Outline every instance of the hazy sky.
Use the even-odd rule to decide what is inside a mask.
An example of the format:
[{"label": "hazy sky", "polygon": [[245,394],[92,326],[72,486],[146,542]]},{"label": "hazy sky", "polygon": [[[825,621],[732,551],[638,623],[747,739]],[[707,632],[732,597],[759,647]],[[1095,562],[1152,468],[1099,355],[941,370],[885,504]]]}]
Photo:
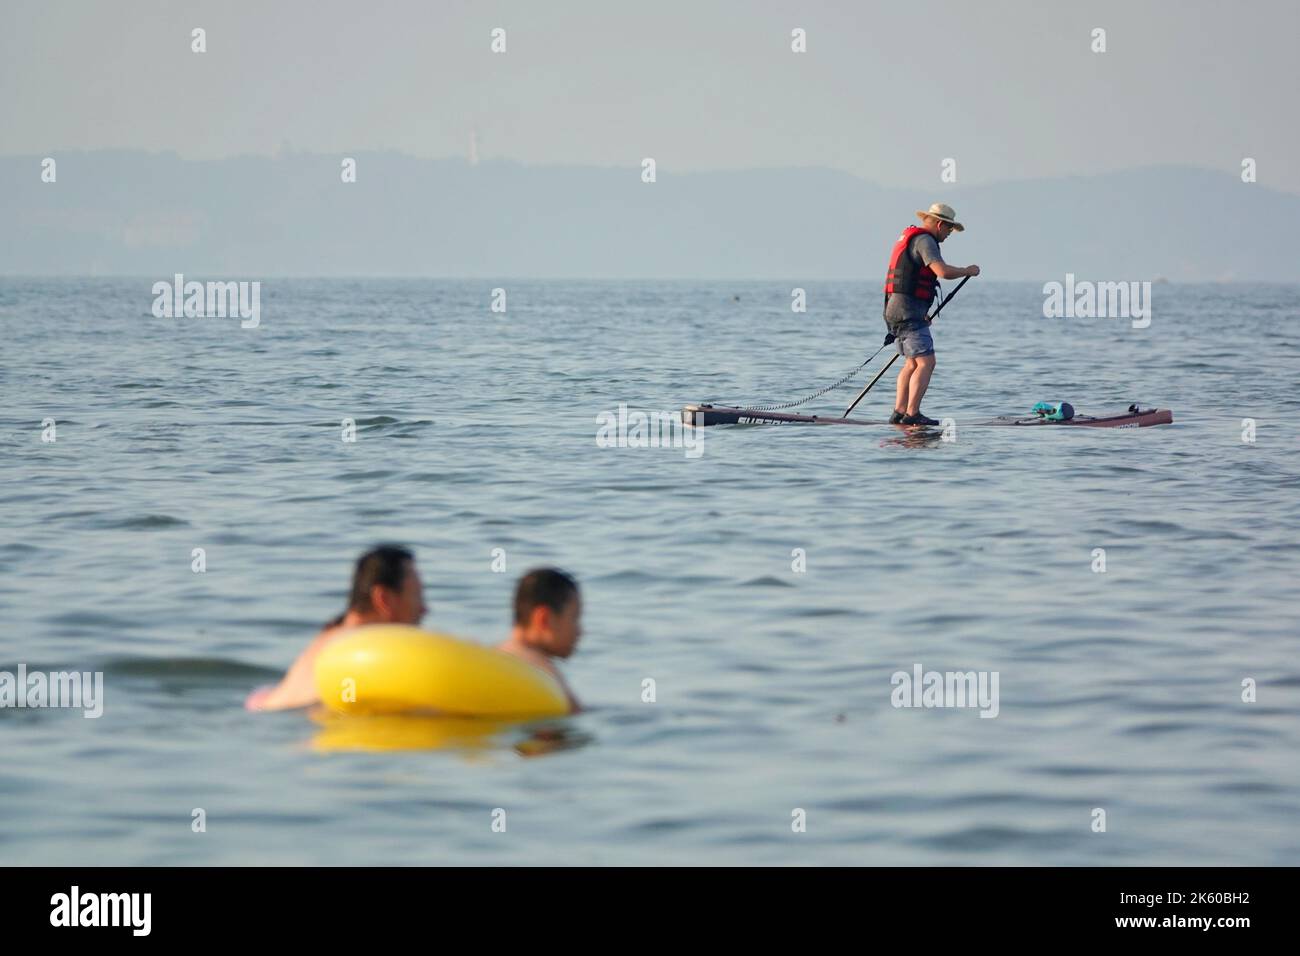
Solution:
[{"label": "hazy sky", "polygon": [[[826,165],[889,185],[919,187],[937,183],[942,158],[956,157],[960,183],[1099,172],[1166,161],[1236,171],[1245,156],[1257,159],[1259,183],[1300,194],[1298,111],[1300,2],[882,2],[549,2],[225,0],[193,2],[3,0],[0,17],[0,153],[45,155],[76,148],[170,149],[190,159],[273,152],[279,147],[343,154],[387,147],[427,157],[467,154],[471,129],[478,129],[480,155],[540,164],[633,165],[652,155],[664,170]],[[208,53],[190,53],[190,29],[207,29]],[[790,30],[807,29],[808,53],[790,53]],[[506,29],[508,53],[490,53],[490,30]],[[1092,28],[1106,28],[1108,53],[1090,52]]]}]

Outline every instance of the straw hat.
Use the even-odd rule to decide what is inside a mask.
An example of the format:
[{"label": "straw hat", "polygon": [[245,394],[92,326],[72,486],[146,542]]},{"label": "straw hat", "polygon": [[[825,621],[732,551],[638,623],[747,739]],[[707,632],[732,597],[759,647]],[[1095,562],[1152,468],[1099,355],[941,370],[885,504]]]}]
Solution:
[{"label": "straw hat", "polygon": [[932,217],[940,221],[951,224],[957,232],[964,231],[964,226],[955,220],[955,212],[951,206],[941,203],[933,203],[927,211],[916,210],[917,217],[923,220],[927,217]]}]

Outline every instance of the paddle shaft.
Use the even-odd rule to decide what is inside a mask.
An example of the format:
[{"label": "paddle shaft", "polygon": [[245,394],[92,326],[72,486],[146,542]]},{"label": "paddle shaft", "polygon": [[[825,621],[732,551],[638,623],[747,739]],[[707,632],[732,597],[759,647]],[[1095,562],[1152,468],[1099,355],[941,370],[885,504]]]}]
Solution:
[{"label": "paddle shaft", "polygon": [[[859,394],[841,417],[847,418],[854,409],[897,359],[900,353],[896,353],[890,360]],[[966,275],[959,283],[942,301],[927,321],[932,322],[935,318],[971,277]]]},{"label": "paddle shaft", "polygon": [[846,418],[892,365],[900,355],[896,352],[886,364],[871,381],[858,395],[841,417]]}]

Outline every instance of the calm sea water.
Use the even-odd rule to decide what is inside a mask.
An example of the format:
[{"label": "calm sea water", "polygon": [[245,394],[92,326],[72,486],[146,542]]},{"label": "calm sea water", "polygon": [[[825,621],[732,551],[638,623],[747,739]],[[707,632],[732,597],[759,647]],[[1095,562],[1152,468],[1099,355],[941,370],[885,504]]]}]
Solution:
[{"label": "calm sea water", "polygon": [[[0,280],[4,457],[0,487],[0,669],[103,671],[105,713],[0,709],[0,862],[7,864],[763,863],[770,864],[1300,864],[1299,468],[1300,287],[1156,286],[1150,329],[1119,319],[1045,320],[1039,286],[970,282],[937,323],[938,368],[926,411],[959,420],[956,442],[908,441],[891,429],[731,427],[708,431],[698,458],[681,448],[598,448],[597,415],[618,409],[673,410],[688,401],[785,402],[837,378],[880,344],[876,284],[808,284],[809,312],[790,312],[790,283],[267,281],[257,330],[230,319],[154,319],[150,278],[135,280]],[[527,727],[445,747],[438,727],[372,728],[360,737],[300,714],[248,715],[240,704],[251,687],[272,680],[342,603],[352,560],[367,545],[391,539],[415,547],[427,586],[428,626],[488,642],[504,637],[515,576],[542,561],[572,569],[585,587],[587,636],[565,673],[591,712],[552,724],[564,746],[539,747]],[[960,422],[1060,398],[1088,411],[1150,403],[1174,409],[1174,426],[1129,431],[961,429]],[[1000,710],[892,708],[891,674],[924,670],[998,672]],[[809,409],[840,412],[871,372]],[[866,418],[889,412],[892,375],[863,404]],[[507,289],[507,313],[489,311],[492,286]],[[358,422],[357,442],[340,441],[344,417]],[[206,549],[206,573],[191,571],[193,549]],[[1091,831],[1094,807],[1106,810],[1106,833]],[[358,739],[411,749],[353,750]],[[56,419],[56,442],[41,442],[45,418]],[[504,549],[507,573],[492,571],[493,549]],[[1255,441],[1243,441],[1243,417],[1256,420]]]}]

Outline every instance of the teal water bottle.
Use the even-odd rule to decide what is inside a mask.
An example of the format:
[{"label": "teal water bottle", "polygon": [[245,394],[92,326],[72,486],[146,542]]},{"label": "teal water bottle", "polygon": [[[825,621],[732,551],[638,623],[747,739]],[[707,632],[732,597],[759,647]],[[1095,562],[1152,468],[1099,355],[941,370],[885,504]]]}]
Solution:
[{"label": "teal water bottle", "polygon": [[1067,402],[1038,402],[1033,406],[1032,413],[1050,421],[1066,421],[1072,419],[1074,415],[1074,407]]}]

